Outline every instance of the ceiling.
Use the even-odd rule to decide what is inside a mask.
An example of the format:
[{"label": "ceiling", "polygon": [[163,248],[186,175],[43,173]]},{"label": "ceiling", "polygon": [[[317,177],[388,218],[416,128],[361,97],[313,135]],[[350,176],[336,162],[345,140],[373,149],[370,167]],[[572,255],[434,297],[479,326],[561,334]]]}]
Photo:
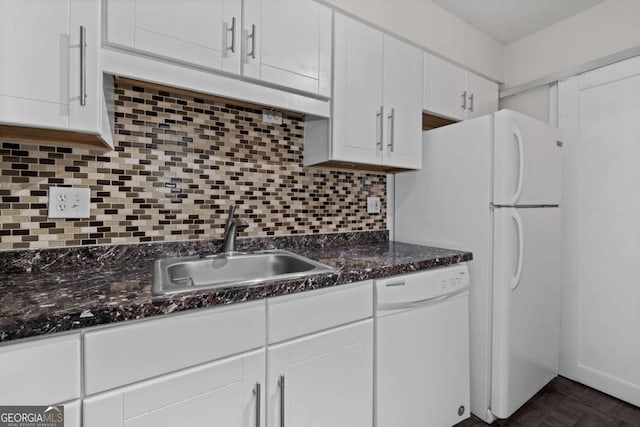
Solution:
[{"label": "ceiling", "polygon": [[504,44],[508,44],[576,14],[605,1],[606,0],[431,0],[435,3],[446,9],[481,31],[489,35],[496,40]]}]

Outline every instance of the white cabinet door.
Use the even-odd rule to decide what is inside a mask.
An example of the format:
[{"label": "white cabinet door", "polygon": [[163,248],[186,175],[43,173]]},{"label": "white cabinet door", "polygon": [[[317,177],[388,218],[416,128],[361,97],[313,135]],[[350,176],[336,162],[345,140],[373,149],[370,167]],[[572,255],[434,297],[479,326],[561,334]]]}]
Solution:
[{"label": "white cabinet door", "polygon": [[[218,425],[228,427],[253,427],[257,425],[264,425],[264,395],[263,390],[265,362],[265,350],[259,350],[155,379],[137,385],[98,395],[85,400],[83,409],[84,427],[161,427]],[[260,417],[260,423],[256,422],[256,416]]]},{"label": "white cabinet door", "polygon": [[331,89],[331,53],[332,19],[330,9],[312,0],[245,0],[243,25],[244,59],[243,72],[245,76],[286,87],[329,97]]},{"label": "white cabinet door", "polygon": [[425,91],[423,107],[424,110],[446,117],[459,120],[463,120],[465,116],[466,105],[467,101],[465,89],[465,74],[464,70],[439,58],[426,54],[425,61],[425,80],[430,80],[423,83],[429,88]]},{"label": "white cabinet door", "polygon": [[468,119],[496,112],[498,109],[499,89],[496,83],[469,72],[466,72],[467,105],[465,118]]},{"label": "white cabinet door", "polygon": [[282,416],[284,416],[284,425],[294,427],[372,427],[373,383],[373,320],[369,320],[291,341],[269,348],[267,358],[267,426],[278,427],[282,425]]},{"label": "white cabinet door", "polygon": [[407,44],[392,37],[384,36],[384,91],[383,96],[385,108],[386,122],[383,164],[387,166],[411,168],[416,169],[421,168],[422,158],[422,103],[423,55],[421,51]]},{"label": "white cabinet door", "polygon": [[383,34],[375,29],[336,13],[335,17],[334,76],[334,96],[332,155],[333,160],[361,163],[380,164],[382,160],[383,117]]},{"label": "white cabinet door", "polygon": [[459,120],[464,120],[496,112],[498,108],[499,89],[497,84],[474,74],[434,56],[428,53],[424,53],[423,96],[423,110],[437,115]]},{"label": "white cabinet door", "polygon": [[[101,84],[98,56],[100,32],[100,0],[3,0],[0,4],[0,123],[14,125],[86,132],[98,134],[101,100],[99,88]],[[83,34],[84,46],[81,46],[81,30]]]},{"label": "white cabinet door", "polygon": [[109,44],[145,52],[149,54],[208,68],[239,74],[241,51],[240,41],[241,11],[241,2],[237,0],[188,0],[177,2],[173,1],[141,0],[106,0],[106,40]]}]

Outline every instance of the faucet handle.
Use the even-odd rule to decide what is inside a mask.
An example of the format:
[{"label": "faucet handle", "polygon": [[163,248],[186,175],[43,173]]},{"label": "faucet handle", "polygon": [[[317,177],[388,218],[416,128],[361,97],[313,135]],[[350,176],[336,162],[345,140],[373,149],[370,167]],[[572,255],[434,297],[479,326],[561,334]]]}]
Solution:
[{"label": "faucet handle", "polygon": [[235,226],[238,231],[242,231],[250,226],[249,225],[244,219],[238,218],[233,221]]}]

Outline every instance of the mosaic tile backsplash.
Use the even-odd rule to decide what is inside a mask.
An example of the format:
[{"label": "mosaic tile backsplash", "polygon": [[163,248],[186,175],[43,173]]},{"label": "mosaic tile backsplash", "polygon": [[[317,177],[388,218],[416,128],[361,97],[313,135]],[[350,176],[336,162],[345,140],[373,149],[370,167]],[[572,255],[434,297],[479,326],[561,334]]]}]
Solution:
[{"label": "mosaic tile backsplash", "polygon": [[[149,242],[222,239],[228,205],[238,204],[238,214],[251,225],[240,237],[257,237],[386,229],[386,176],[382,174],[302,167],[304,120],[301,116],[284,114],[282,126],[262,123],[262,109],[173,89],[158,87],[120,79],[115,87],[115,150],[106,153],[100,150],[5,142],[0,142],[0,250]],[[48,189],[52,186],[90,187],[91,191],[91,218],[84,220],[51,220],[47,218]],[[382,203],[381,214],[366,214],[366,196],[380,196]]]}]

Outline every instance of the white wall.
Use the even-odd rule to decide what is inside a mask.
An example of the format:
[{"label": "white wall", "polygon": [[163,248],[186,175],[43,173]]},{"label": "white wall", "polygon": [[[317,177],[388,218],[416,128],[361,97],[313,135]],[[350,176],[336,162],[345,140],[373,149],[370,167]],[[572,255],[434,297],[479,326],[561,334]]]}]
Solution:
[{"label": "white wall", "polygon": [[546,85],[502,99],[499,104],[499,109],[508,109],[516,111],[538,119],[542,121],[549,122],[550,88],[550,87]]},{"label": "white wall", "polygon": [[503,82],[503,46],[485,34],[477,30],[444,9],[428,0],[319,0],[329,5],[360,18],[423,47],[440,56],[488,78],[499,82]]},{"label": "white wall", "polygon": [[608,0],[607,1],[527,37],[506,46],[504,50],[504,69],[505,83],[507,87],[514,86],[551,75],[624,50],[640,46],[640,0]]}]

